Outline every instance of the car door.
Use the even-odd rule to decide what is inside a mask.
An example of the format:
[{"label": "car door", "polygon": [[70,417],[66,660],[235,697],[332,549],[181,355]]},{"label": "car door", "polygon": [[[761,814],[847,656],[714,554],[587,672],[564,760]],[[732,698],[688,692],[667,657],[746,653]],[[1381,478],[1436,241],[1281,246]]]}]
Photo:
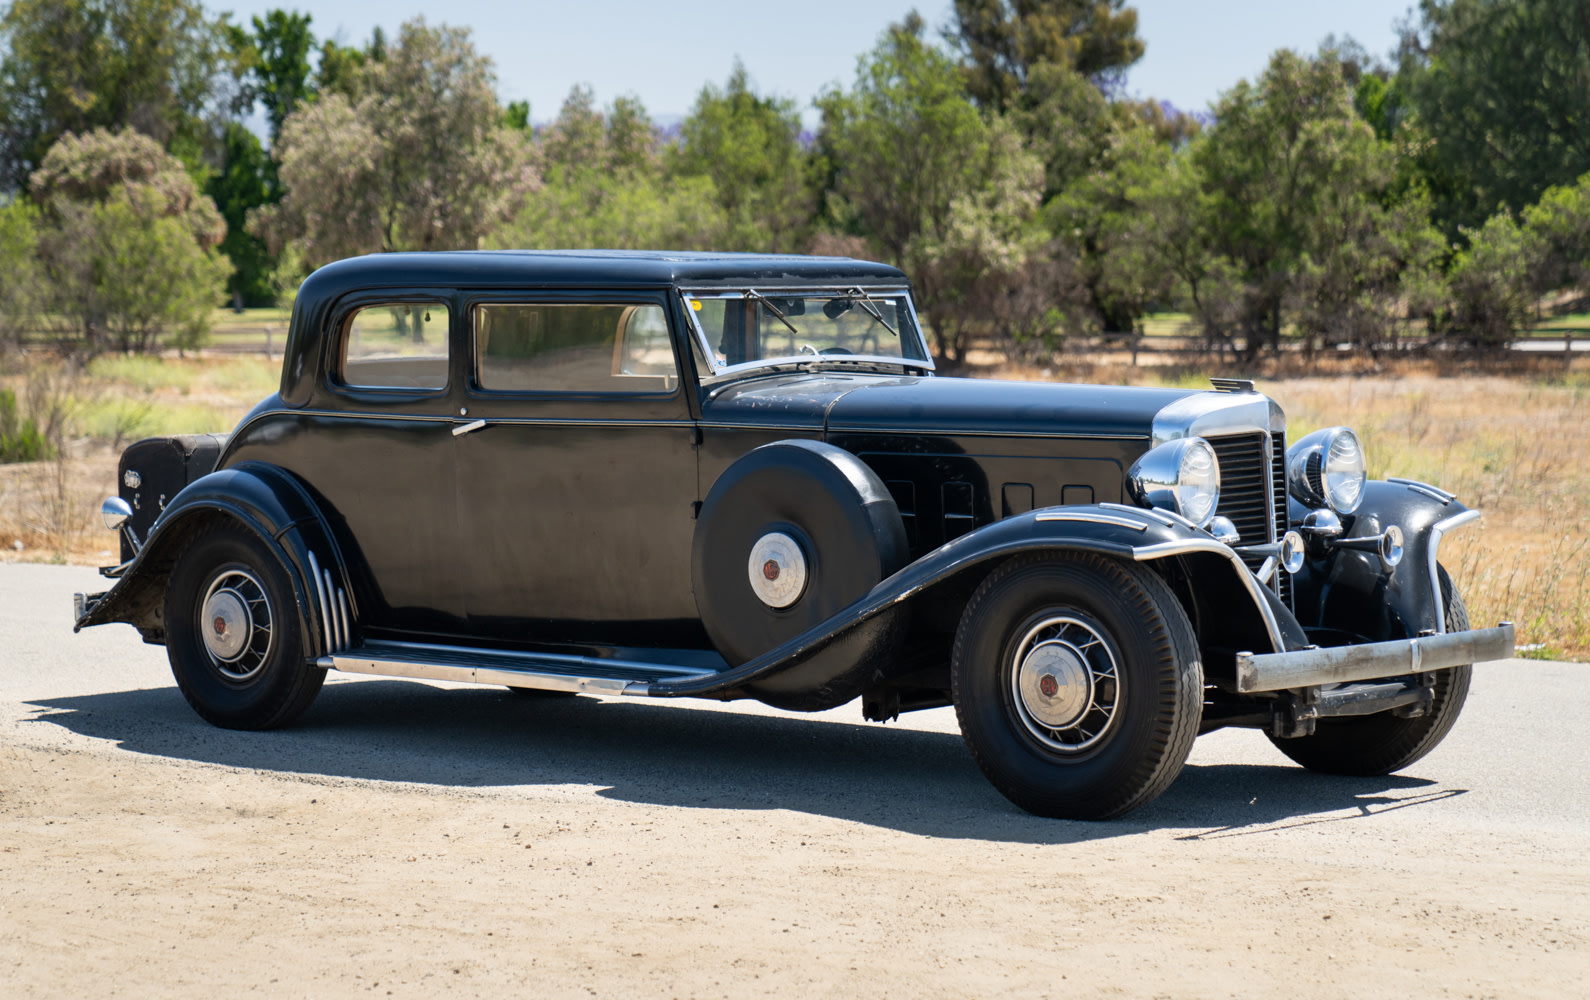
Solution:
[{"label": "car door", "polygon": [[685,645],[700,641],[689,575],[696,485],[696,428],[681,381],[664,292],[489,296],[470,300],[468,411],[456,417],[459,532],[467,612],[472,633],[496,639],[617,645]]}]

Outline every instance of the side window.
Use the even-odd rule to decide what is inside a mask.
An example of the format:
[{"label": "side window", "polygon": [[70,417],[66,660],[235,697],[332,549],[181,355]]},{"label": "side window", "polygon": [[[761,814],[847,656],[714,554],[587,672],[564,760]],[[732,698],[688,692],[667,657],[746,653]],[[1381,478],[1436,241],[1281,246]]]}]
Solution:
[{"label": "side window", "polygon": [[347,386],[368,388],[441,389],[447,385],[449,313],[447,305],[440,302],[405,302],[366,306],[357,310],[345,323],[339,373],[340,381]]},{"label": "side window", "polygon": [[482,304],[475,308],[476,381],[485,390],[528,392],[672,392],[677,385],[677,369],[665,313],[659,305],[556,304]]}]

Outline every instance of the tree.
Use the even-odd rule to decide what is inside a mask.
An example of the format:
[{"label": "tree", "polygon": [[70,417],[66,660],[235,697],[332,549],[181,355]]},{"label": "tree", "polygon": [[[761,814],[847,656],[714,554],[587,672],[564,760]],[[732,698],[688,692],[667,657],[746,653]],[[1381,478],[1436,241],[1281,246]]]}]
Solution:
[{"label": "tree", "polygon": [[1569,184],[1590,170],[1590,10],[1582,0],[1421,0],[1422,32],[1407,33],[1397,85],[1415,109],[1442,165],[1452,176],[1466,179],[1464,199],[1450,207],[1452,223],[1475,227],[1500,206],[1519,213],[1551,186]]},{"label": "tree", "polygon": [[163,338],[180,347],[196,346],[205,333],[231,264],[214,250],[225,234],[225,224],[211,201],[200,193],[181,163],[148,137],[130,130],[117,133],[97,129],[82,136],[66,135],[47,154],[30,182],[35,199],[44,207],[41,253],[56,300],[54,311],[74,317],[83,346],[92,353],[112,346],[124,351],[149,350]]},{"label": "tree", "polygon": [[1066,67],[1090,80],[1109,85],[1142,56],[1145,44],[1136,35],[1138,14],[1122,0],[954,0],[954,20],[945,35],[963,56],[966,90],[981,106],[1005,110],[1026,87],[1034,67],[1050,64]]},{"label": "tree", "polygon": [[710,177],[730,227],[726,237],[728,248],[751,251],[791,252],[804,249],[814,202],[806,177],[806,158],[800,144],[801,123],[793,100],[759,96],[751,89],[745,67],[737,61],[725,87],[705,86],[681,129],[681,142],[672,150],[671,169],[677,175]]},{"label": "tree", "polygon": [[1564,185],[1548,189],[1537,204],[1527,208],[1524,213],[1524,226],[1538,249],[1537,265],[1532,283],[1537,294],[1547,294],[1564,289],[1574,289],[1582,297],[1590,294],[1590,172],[1571,185]]},{"label": "tree", "polygon": [[492,245],[537,249],[572,247],[722,249],[729,223],[709,175],[672,176],[664,170],[656,134],[643,105],[633,97],[622,97],[604,114],[596,105],[590,89],[576,86],[563,104],[557,120],[541,137],[538,149],[544,184],[526,197],[512,221],[492,236]]},{"label": "tree", "polygon": [[96,129],[134,129],[151,137],[196,170],[211,139],[209,116],[223,96],[216,91],[227,56],[219,22],[210,19],[195,0],[14,0],[0,19],[0,134],[0,189],[19,190],[61,136]]},{"label": "tree", "polygon": [[309,56],[315,47],[310,15],[276,9],[251,19],[253,31],[237,26],[227,25],[229,42],[248,81],[241,101],[250,108],[257,102],[264,106],[273,143],[279,134],[283,122],[302,103],[315,95]]},{"label": "tree", "polygon": [[397,44],[368,59],[359,77],[362,94],[355,103],[335,92],[297,110],[284,121],[276,153],[284,195],[280,204],[256,210],[252,227],[276,249],[293,243],[311,268],[344,256],[381,251],[473,248],[507,216],[536,181],[523,134],[500,124],[490,59],[475,52],[467,29],[429,26],[419,18],[403,24]]},{"label": "tree", "polygon": [[248,213],[279,200],[275,166],[256,135],[240,122],[228,123],[224,136],[222,167],[207,180],[204,191],[215,203],[226,223],[226,235],[219,247],[236,269],[228,281],[228,290],[234,300],[249,306],[266,306],[275,302],[277,291],[272,280],[278,262],[263,240],[246,230]]},{"label": "tree", "polygon": [[[1335,58],[1306,59],[1284,49],[1276,53],[1256,85],[1243,81],[1223,95],[1215,110],[1217,125],[1188,149],[1203,193],[1198,205],[1206,214],[1199,227],[1210,251],[1225,261],[1219,269],[1241,301],[1223,312],[1231,322],[1209,332],[1221,339],[1244,337],[1250,358],[1265,343],[1278,348],[1289,304],[1296,304],[1304,272],[1329,258],[1340,261],[1345,248],[1335,243],[1372,235],[1378,227],[1392,223],[1420,228],[1418,213],[1377,214],[1376,206],[1392,182],[1393,152],[1354,111],[1350,89]],[[1390,254],[1397,240],[1384,243],[1354,242],[1353,254]],[[1351,267],[1368,267],[1368,258],[1358,257]]]},{"label": "tree", "polygon": [[16,198],[0,204],[0,351],[17,347],[24,331],[37,312],[40,304],[40,280],[38,258],[37,210],[28,202]]},{"label": "tree", "polygon": [[1469,246],[1457,255],[1449,272],[1450,306],[1435,317],[1432,328],[1476,347],[1503,347],[1517,331],[1527,328],[1533,317],[1535,301],[1530,284],[1539,253],[1528,232],[1519,226],[1510,214],[1504,211],[1490,217],[1480,229],[1465,232]]},{"label": "tree", "polygon": [[[918,286],[944,359],[953,365],[964,360],[965,329],[954,322],[955,303],[966,279],[965,266],[947,267],[953,257],[981,262],[972,272],[988,274],[983,267],[1018,267],[1025,263],[1024,253],[965,254],[967,239],[982,231],[1009,240],[1014,218],[1030,222],[1042,181],[1041,167],[1001,118],[986,119],[962,92],[959,70],[949,56],[924,41],[922,20],[914,15],[885,31],[874,50],[860,59],[852,91],[828,91],[818,101],[824,119],[819,145],[833,172],[829,209],[831,223],[868,239],[890,261],[904,268]],[[987,215],[987,226],[970,224],[972,216]]]}]

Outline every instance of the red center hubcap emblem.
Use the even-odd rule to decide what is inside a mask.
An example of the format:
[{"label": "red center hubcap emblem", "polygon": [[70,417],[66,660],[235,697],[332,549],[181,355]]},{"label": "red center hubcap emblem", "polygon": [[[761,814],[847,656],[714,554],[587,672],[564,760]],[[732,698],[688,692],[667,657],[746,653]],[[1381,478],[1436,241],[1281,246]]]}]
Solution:
[{"label": "red center hubcap emblem", "polygon": [[219,636],[224,634],[226,630],[226,624],[224,618],[220,616],[215,616],[213,623],[214,632]]},{"label": "red center hubcap emblem", "polygon": [[774,581],[779,577],[781,570],[780,566],[776,560],[769,559],[763,565],[762,570],[764,577],[770,581]]},{"label": "red center hubcap emblem", "polygon": [[1057,693],[1059,685],[1056,679],[1053,675],[1045,674],[1039,680],[1039,688],[1043,696],[1048,697],[1052,697]]}]

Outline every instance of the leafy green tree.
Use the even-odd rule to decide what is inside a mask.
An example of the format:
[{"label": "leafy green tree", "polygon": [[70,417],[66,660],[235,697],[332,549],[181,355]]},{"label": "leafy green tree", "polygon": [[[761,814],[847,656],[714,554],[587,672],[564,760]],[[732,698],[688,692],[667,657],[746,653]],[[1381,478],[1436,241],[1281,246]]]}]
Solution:
[{"label": "leafy green tree", "polygon": [[[1002,118],[987,119],[965,96],[955,61],[923,39],[924,23],[914,15],[885,32],[875,48],[860,59],[853,89],[828,91],[818,101],[824,119],[820,145],[833,176],[828,208],[831,222],[867,239],[890,261],[904,268],[919,288],[942,357],[951,364],[963,361],[968,330],[957,318],[968,269],[952,260],[985,234],[996,237],[986,248],[1012,239],[1016,218],[1029,223],[1042,185],[1041,167]],[[1025,253],[977,252],[961,258],[972,261],[972,275],[1025,264]]]},{"label": "leafy green tree", "polygon": [[[1213,333],[1224,339],[1241,337],[1251,358],[1264,343],[1278,348],[1290,302],[1296,302],[1305,270],[1342,251],[1331,242],[1393,222],[1421,228],[1417,212],[1376,217],[1372,206],[1384,196],[1393,176],[1393,152],[1354,111],[1352,93],[1334,58],[1306,59],[1284,49],[1276,53],[1256,85],[1243,81],[1223,96],[1214,112],[1219,123],[1189,149],[1203,195],[1198,204],[1206,214],[1200,226],[1210,252],[1225,261],[1218,270],[1229,280],[1239,301],[1223,313],[1229,318]],[[1391,245],[1353,244],[1354,250],[1369,254],[1391,252]],[[1355,266],[1368,266],[1368,260],[1360,257]]]},{"label": "leafy green tree", "polygon": [[225,234],[225,224],[211,200],[200,193],[182,164],[147,136],[130,130],[117,133],[97,129],[82,136],[66,135],[49,152],[31,180],[33,194],[43,208],[41,254],[55,299],[51,311],[74,317],[83,347],[91,353],[113,347],[124,351],[147,350],[164,341],[180,347],[196,346],[204,336],[231,264],[215,250]]},{"label": "leafy green tree", "polygon": [[751,88],[745,67],[737,61],[724,88],[705,86],[681,129],[681,142],[672,149],[671,168],[676,175],[710,177],[729,222],[727,249],[790,252],[804,249],[815,202],[806,177],[806,158],[800,144],[801,122],[793,99],[758,96]]},{"label": "leafy green tree", "polygon": [[492,235],[491,245],[535,249],[575,247],[721,249],[729,225],[710,176],[675,176],[665,172],[656,134],[643,105],[636,98],[619,98],[606,114],[596,107],[593,93],[586,87],[575,87],[537,146],[544,183],[526,197],[512,221]]},{"label": "leafy green tree", "polygon": [[249,306],[271,306],[277,294],[273,279],[278,262],[263,240],[247,231],[246,224],[249,212],[273,203],[279,198],[274,164],[254,133],[238,122],[228,124],[224,135],[222,166],[206,182],[205,193],[213,200],[226,223],[227,233],[219,248],[236,268],[228,281],[228,291],[236,302]]},{"label": "leafy green tree", "polygon": [[310,56],[315,47],[310,15],[276,9],[251,19],[252,32],[240,26],[227,25],[229,43],[247,80],[242,99],[249,107],[257,103],[264,105],[272,140],[278,136],[283,122],[302,103],[315,95]]},{"label": "leafy green tree", "polygon": [[1465,232],[1469,246],[1455,257],[1448,275],[1451,304],[1434,317],[1433,330],[1475,346],[1492,348],[1505,345],[1517,332],[1527,328],[1534,317],[1535,301],[1532,285],[1540,251],[1529,233],[1504,211],[1490,217],[1480,229]]},{"label": "leafy green tree", "polygon": [[1086,78],[1104,81],[1117,78],[1143,55],[1144,43],[1137,36],[1137,13],[1122,0],[954,0],[954,19],[945,35],[964,57],[966,90],[982,106],[1005,110],[1025,88],[1034,69],[1045,64],[1064,66]]},{"label": "leafy green tree", "polygon": [[508,216],[536,180],[524,134],[501,125],[490,59],[475,52],[467,29],[427,25],[417,18],[402,25],[396,46],[380,45],[381,58],[370,57],[359,76],[362,93],[355,104],[338,92],[301,107],[284,121],[276,153],[284,196],[279,204],[257,210],[251,225],[274,249],[292,244],[309,267],[356,254],[404,249],[425,250],[473,248]]},{"label": "leafy green tree", "polygon": [[40,278],[38,260],[38,212],[30,203],[16,198],[0,204],[0,351],[17,347],[24,331],[37,314],[40,303]]},{"label": "leafy green tree", "polygon": [[61,135],[92,130],[131,128],[150,136],[196,171],[213,137],[209,118],[223,100],[216,87],[229,58],[219,21],[211,19],[196,0],[13,0],[0,19],[0,190],[20,190]]},{"label": "leafy green tree", "polygon": [[1583,0],[1421,0],[1422,32],[1407,36],[1397,85],[1415,110],[1446,172],[1466,181],[1462,200],[1446,208],[1453,223],[1475,227],[1501,205],[1516,213],[1537,200],[1549,186],[1570,184],[1590,169],[1590,15]]},{"label": "leafy green tree", "polygon": [[1590,295],[1590,172],[1571,185],[1564,185],[1548,189],[1537,204],[1527,208],[1524,213],[1524,227],[1532,237],[1538,250],[1537,266],[1532,284],[1539,295],[1566,289],[1576,290],[1581,296]]}]

